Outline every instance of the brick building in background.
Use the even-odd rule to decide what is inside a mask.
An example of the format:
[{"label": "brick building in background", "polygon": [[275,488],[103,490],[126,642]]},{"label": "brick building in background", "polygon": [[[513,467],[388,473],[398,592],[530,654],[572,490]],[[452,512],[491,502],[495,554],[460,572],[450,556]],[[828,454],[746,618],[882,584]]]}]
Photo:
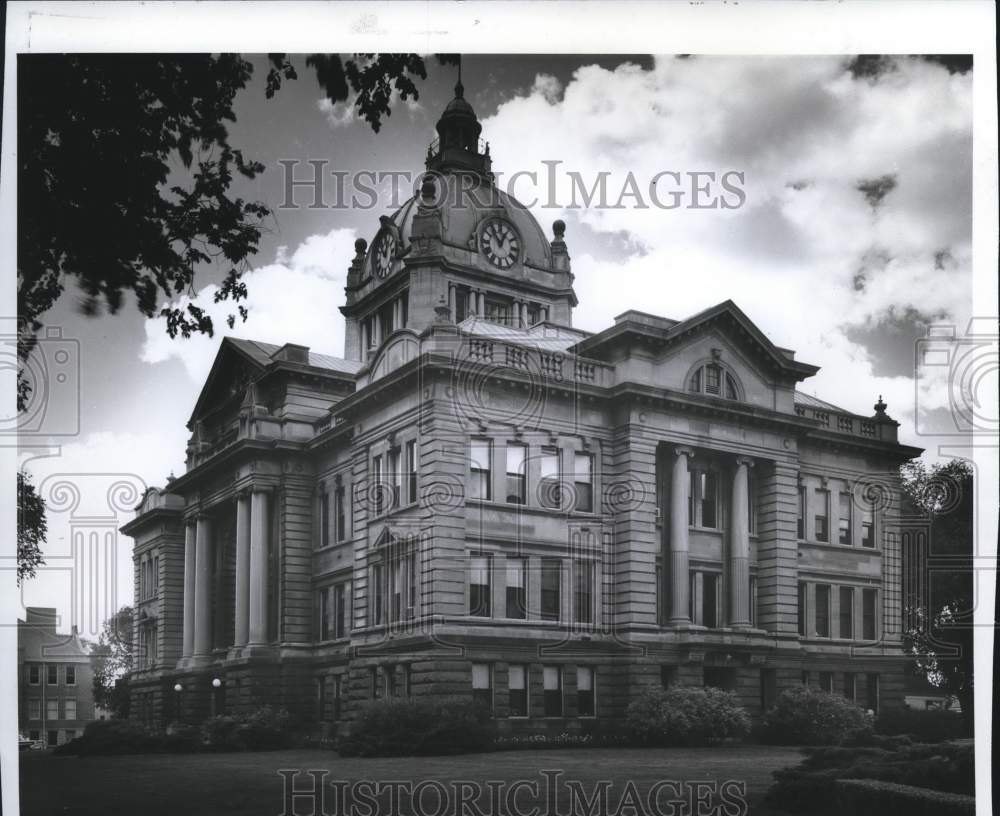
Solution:
[{"label": "brick building in background", "polygon": [[18,620],[18,668],[19,702],[18,716],[19,732],[33,740],[44,740],[50,748],[81,735],[85,726],[96,718],[92,689],[93,673],[89,649],[82,643],[75,626],[70,634],[56,632],[57,614],[54,608],[27,607],[25,620]]},{"label": "brick building in background", "polygon": [[563,222],[555,222],[551,241],[528,211],[494,186],[490,152],[460,85],[439,122],[420,192],[382,221],[371,245],[360,239],[347,277],[345,358],[226,337],[191,416],[186,474],[148,492],[124,532],[135,539],[137,669],[131,679],[133,716],[154,725],[270,703],[339,728],[365,700],[386,696],[461,694],[483,699],[504,729],[562,729],[615,720],[642,686],[677,683],[729,687],[757,714],[785,687],[808,682],[848,696],[870,709],[902,704],[904,655],[901,646],[899,465],[921,452],[897,442],[897,428],[880,399],[872,416],[858,416],[796,390],[818,370],[772,342],[730,300],[680,321],[629,310],[596,335],[571,327],[576,300]]}]

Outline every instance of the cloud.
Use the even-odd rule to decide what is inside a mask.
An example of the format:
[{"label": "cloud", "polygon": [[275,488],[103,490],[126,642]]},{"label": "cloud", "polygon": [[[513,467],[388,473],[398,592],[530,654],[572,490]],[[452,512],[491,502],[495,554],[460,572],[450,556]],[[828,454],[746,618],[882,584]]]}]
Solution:
[{"label": "cloud", "polygon": [[[865,414],[880,392],[890,404],[890,413],[913,427],[914,379],[878,362],[882,350],[871,327],[895,321],[901,313],[944,318],[964,327],[971,308],[971,187],[972,73],[950,73],[945,66],[919,59],[892,58],[893,68],[872,76],[853,77],[847,58],[697,58],[658,58],[650,71],[629,63],[610,70],[595,65],[580,67],[564,87],[540,74],[530,92],[504,103],[484,124],[484,135],[494,146],[494,166],[508,177],[518,170],[537,172],[539,202],[532,210],[542,223],[564,218],[580,304],[574,322],[592,331],[608,326],[614,315],[631,306],[679,319],[727,298],[734,299],[777,344],[797,349],[798,358],[823,367],[803,389]],[[604,172],[609,202],[613,204],[631,177],[648,205],[648,181],[664,170],[682,174],[675,188],[691,202],[691,172],[741,172],[746,201],[739,209],[638,208],[626,197],[623,208],[572,208],[574,171],[589,185]],[[947,390],[922,381],[922,408],[945,403]],[[559,207],[545,209],[547,161],[557,161],[554,194]],[[595,236],[613,237],[626,254],[601,255]],[[531,200],[521,181],[517,197]]]},{"label": "cloud", "polygon": [[[348,100],[333,102],[327,97],[321,98],[316,101],[316,107],[326,118],[328,125],[333,129],[345,128],[357,121],[362,121],[358,114],[356,106],[356,96],[351,96]],[[389,103],[390,111],[405,110],[411,119],[426,112],[421,102],[411,96],[405,100],[401,99],[399,91],[394,88],[391,95]]]},{"label": "cloud", "polygon": [[285,247],[279,248],[275,262],[252,270],[243,276],[249,295],[245,303],[249,313],[246,322],[237,321],[232,329],[228,328],[225,317],[233,311],[232,303],[213,303],[213,297],[218,288],[214,283],[204,287],[193,297],[176,298],[171,305],[182,308],[193,302],[211,315],[216,329],[215,337],[195,336],[187,340],[169,338],[162,318],[148,319],[145,324],[145,339],[139,355],[144,362],[154,364],[177,358],[183,363],[192,381],[200,386],[208,374],[222,338],[226,335],[278,344],[290,342],[306,345],[317,351],[338,355],[343,351],[344,320],[337,307],[343,303],[346,272],[354,253],[355,231],[337,228],[324,235],[311,235],[289,257]]}]

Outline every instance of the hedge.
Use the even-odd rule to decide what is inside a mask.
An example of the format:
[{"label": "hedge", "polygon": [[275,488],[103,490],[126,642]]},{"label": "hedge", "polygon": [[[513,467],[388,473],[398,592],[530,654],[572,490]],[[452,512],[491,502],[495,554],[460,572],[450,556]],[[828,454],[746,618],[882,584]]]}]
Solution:
[{"label": "hedge", "polygon": [[870,779],[846,779],[835,782],[837,810],[841,813],[849,813],[855,816],[976,816],[975,797]]},{"label": "hedge", "polygon": [[727,739],[745,737],[750,731],[750,719],[734,694],[714,687],[676,687],[666,690],[655,688],[645,689],[626,709],[626,730],[633,742],[640,745],[660,745],[701,746],[715,744]]}]

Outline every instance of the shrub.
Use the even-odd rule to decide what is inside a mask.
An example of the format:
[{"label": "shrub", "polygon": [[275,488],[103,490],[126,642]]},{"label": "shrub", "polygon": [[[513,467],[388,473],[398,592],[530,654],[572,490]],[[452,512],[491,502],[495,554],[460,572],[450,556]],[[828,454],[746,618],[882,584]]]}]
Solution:
[{"label": "shrub", "polygon": [[901,708],[885,710],[875,720],[875,728],[879,733],[889,735],[905,734],[910,735],[916,740],[926,742],[938,742],[965,737],[971,737],[964,718],[960,714],[950,711],[926,711]]},{"label": "shrub", "polygon": [[731,738],[743,738],[750,730],[750,721],[746,712],[739,704],[734,694],[713,687],[676,687],[668,690],[653,688],[644,690],[628,707],[626,714],[626,729],[632,740],[640,745],[709,745]]},{"label": "shrub", "polygon": [[159,746],[158,738],[136,722],[125,719],[98,720],[89,723],[80,737],[57,747],[53,753],[60,754],[73,754],[81,756],[94,755],[109,755],[146,753],[157,750]]},{"label": "shrub", "polygon": [[779,770],[774,773],[776,781],[766,795],[766,804],[789,813],[831,811],[845,813],[853,811],[836,807],[838,781],[846,779],[869,779],[892,784],[914,786],[949,793],[970,795],[974,793],[974,746],[951,743],[931,744],[909,744],[901,742],[894,748],[866,747],[825,747],[809,749],[806,759],[796,767]]},{"label": "shrub", "polygon": [[494,729],[488,710],[464,697],[430,699],[394,699],[373,701],[363,708],[349,735],[338,742],[337,749],[342,756],[390,756],[455,754],[489,750],[493,747]]},{"label": "shrub", "polygon": [[199,726],[180,723],[173,723],[167,726],[165,734],[160,737],[162,750],[169,753],[192,753],[203,749],[203,740]]},{"label": "shrub", "polygon": [[846,699],[811,687],[797,686],[786,690],[779,695],[774,706],[765,713],[761,731],[762,741],[778,744],[805,745],[828,745],[841,743],[849,737],[857,740],[872,727],[870,719],[862,709]]},{"label": "shrub", "polygon": [[849,779],[836,782],[836,805],[839,812],[855,814],[859,816],[976,816],[975,797],[868,779]]},{"label": "shrub", "polygon": [[271,750],[283,747],[289,742],[289,714],[283,710],[275,710],[268,706],[263,706],[252,713],[237,716],[231,715],[218,715],[207,720],[201,725],[201,736],[204,743],[209,749],[217,751],[235,751],[248,750],[252,751]]}]

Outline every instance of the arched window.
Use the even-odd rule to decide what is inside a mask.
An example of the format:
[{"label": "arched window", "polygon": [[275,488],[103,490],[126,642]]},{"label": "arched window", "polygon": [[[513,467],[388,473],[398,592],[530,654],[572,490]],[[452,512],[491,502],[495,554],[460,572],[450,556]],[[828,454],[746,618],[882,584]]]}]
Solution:
[{"label": "arched window", "polygon": [[689,378],[688,385],[688,391],[696,393],[701,393],[733,400],[741,400],[741,394],[740,387],[734,375],[717,363],[707,363],[694,369]]}]

